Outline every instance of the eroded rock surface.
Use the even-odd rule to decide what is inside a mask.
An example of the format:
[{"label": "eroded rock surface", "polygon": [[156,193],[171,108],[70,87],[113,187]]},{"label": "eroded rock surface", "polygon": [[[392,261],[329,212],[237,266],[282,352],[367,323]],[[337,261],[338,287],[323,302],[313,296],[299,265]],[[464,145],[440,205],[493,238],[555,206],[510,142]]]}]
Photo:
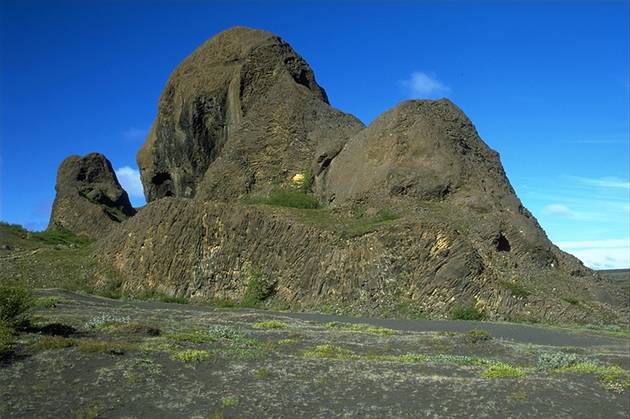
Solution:
[{"label": "eroded rock surface", "polygon": [[83,157],[77,156],[70,156],[63,161],[58,170],[56,184],[56,195],[48,228],[62,227],[78,234],[99,238],[109,231],[112,226],[121,222],[134,215],[135,211],[130,202],[127,193],[123,190],[109,161],[101,153],[92,153]]},{"label": "eroded rock surface", "polygon": [[359,120],[330,107],[325,91],[316,82],[311,68],[284,40],[268,32],[238,27],[221,33],[207,41],[179,65],[169,79],[160,99],[157,116],[149,135],[137,158],[147,201],[169,196],[209,199],[230,199],[268,186],[272,182],[284,182],[296,173],[310,169],[316,149],[325,152],[364,126]]}]

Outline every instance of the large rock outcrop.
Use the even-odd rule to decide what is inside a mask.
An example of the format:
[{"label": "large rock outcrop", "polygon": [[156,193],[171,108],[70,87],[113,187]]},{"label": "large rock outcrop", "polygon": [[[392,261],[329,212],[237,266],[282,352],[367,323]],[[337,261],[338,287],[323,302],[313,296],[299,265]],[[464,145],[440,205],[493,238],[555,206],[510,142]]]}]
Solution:
[{"label": "large rock outcrop", "polygon": [[123,190],[109,161],[101,153],[92,153],[83,157],[77,156],[70,156],[63,161],[58,170],[56,184],[56,195],[48,228],[62,227],[75,233],[95,238],[102,237],[115,225],[134,215],[135,211],[130,202],[127,193]]},{"label": "large rock outcrop", "polygon": [[[94,256],[107,268],[124,278],[123,287],[132,292],[151,289],[198,299],[240,299],[254,280],[263,282],[269,300],[286,305],[315,308],[325,306],[356,313],[396,313],[402,306],[430,317],[444,317],[456,306],[474,306],[491,319],[534,319],[555,322],[620,322],[628,305],[627,295],[608,287],[577,259],[556,248],[514,193],[496,153],[481,140],[470,120],[448,100],[402,102],[365,127],[356,118],[332,108],[307,63],[285,41],[268,32],[236,27],[219,34],[202,45],[174,70],[159,101],[157,118],[137,158],[148,203],[141,212],[117,227],[109,212],[115,207],[125,218],[133,213],[105,158],[87,181],[80,168],[93,166],[74,156],[62,165],[52,222],[89,235],[109,231],[98,243]],[[278,188],[285,193],[311,193],[323,202],[323,208],[312,210],[260,205],[261,197]],[[293,175],[303,174],[299,192],[290,185]]]},{"label": "large rock outcrop", "polygon": [[311,68],[284,40],[268,32],[239,27],[223,32],[207,41],[177,67],[169,79],[159,101],[158,114],[147,139],[137,157],[147,202],[166,196],[209,199],[229,199],[285,181],[295,174],[310,169],[315,151],[320,152],[323,161],[331,151],[338,150],[348,137],[364,126],[356,117],[335,110],[330,106],[325,92],[316,82]]}]

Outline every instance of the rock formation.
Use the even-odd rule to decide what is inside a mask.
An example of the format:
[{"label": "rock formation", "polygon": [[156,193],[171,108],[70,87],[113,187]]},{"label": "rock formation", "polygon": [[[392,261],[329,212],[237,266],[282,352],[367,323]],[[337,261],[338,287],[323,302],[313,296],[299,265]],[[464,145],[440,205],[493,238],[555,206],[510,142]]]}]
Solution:
[{"label": "rock formation", "polygon": [[268,32],[237,27],[211,38],[178,66],[169,79],[159,102],[157,117],[137,158],[147,202],[167,196],[208,199],[230,199],[260,189],[268,188],[271,183],[284,182],[297,172],[309,170],[316,150],[325,159],[330,150],[339,149],[347,137],[364,127],[359,119],[331,108],[325,92],[316,82],[311,68],[285,41]]},{"label": "rock formation", "polygon": [[[332,307],[345,312],[383,314],[410,310],[431,317],[445,317],[456,306],[473,306],[492,319],[534,319],[558,322],[618,322],[625,296],[609,288],[578,260],[555,247],[514,193],[496,153],[483,142],[465,114],[448,100],[404,101],[365,127],[356,118],[332,108],[307,63],[283,40],[268,32],[236,27],[209,39],[174,70],[160,99],[156,119],[138,158],[148,206],[99,241],[94,255],[106,267],[123,277],[126,291],[152,289],[198,299],[240,299],[254,280],[263,281],[269,301],[304,308]],[[101,181],[79,182],[77,173],[59,184],[53,220],[81,232],[100,209],[116,207],[125,215],[131,215],[115,196],[94,188]],[[312,194],[324,204],[320,209],[285,208],[266,205],[263,197],[277,190]],[[74,157],[60,168],[60,179],[66,179],[65,171],[81,166]],[[109,165],[109,184],[119,188]],[[108,198],[107,204],[82,187]],[[291,179],[303,181],[298,192]],[[80,205],[65,198],[81,196]]]},{"label": "rock formation", "polygon": [[110,230],[111,226],[121,222],[136,213],[131,205],[128,196],[119,183],[110,162],[101,153],[92,153],[83,157],[77,156],[70,156],[64,160],[58,170],[56,184],[56,195],[48,228],[62,227],[75,233],[95,238],[101,237]]}]

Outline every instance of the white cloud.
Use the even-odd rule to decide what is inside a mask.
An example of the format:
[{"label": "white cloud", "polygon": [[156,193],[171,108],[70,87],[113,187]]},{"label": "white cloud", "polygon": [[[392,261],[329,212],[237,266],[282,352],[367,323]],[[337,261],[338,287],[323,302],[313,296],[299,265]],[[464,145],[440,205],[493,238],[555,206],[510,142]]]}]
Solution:
[{"label": "white cloud", "polygon": [[128,140],[134,140],[143,139],[146,135],[146,130],[133,127],[129,128],[123,132],[123,136]]},{"label": "white cloud", "polygon": [[598,187],[607,188],[626,189],[630,190],[630,182],[621,179],[616,177],[587,178],[580,177],[576,177],[576,179],[585,184]]},{"label": "white cloud", "polygon": [[630,267],[630,239],[609,239],[607,240],[573,241],[558,242],[557,245],[563,250],[576,256],[586,265],[594,269],[611,269],[626,268]]},{"label": "white cloud", "polygon": [[548,215],[567,216],[572,216],[573,212],[566,206],[562,204],[552,204],[545,206],[542,211],[546,214]]},{"label": "white cloud", "polygon": [[141,183],[139,171],[128,166],[124,166],[115,170],[116,175],[119,181],[122,186],[127,192],[131,198],[144,199],[144,195],[142,183]]},{"label": "white cloud", "polygon": [[450,88],[439,81],[435,78],[428,75],[422,72],[413,72],[409,79],[399,82],[409,96],[417,98],[432,97],[440,96],[450,92]]}]

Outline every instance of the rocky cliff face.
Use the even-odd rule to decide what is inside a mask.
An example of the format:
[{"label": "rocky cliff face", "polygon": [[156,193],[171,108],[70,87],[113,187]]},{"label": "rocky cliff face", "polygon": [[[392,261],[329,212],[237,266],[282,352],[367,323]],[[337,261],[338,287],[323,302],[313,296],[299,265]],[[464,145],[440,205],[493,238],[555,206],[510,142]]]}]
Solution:
[{"label": "rocky cliff face", "polygon": [[77,156],[70,156],[63,161],[58,170],[56,184],[56,195],[48,228],[63,227],[76,233],[96,238],[102,237],[112,226],[121,222],[136,213],[131,205],[127,194],[120,185],[110,162],[101,153],[92,153],[83,157]]},{"label": "rocky cliff face", "polygon": [[169,79],[159,102],[158,114],[148,137],[137,158],[148,202],[167,196],[208,199],[229,199],[288,180],[293,174],[309,169],[316,149],[323,154],[342,145],[347,137],[364,126],[357,119],[330,107],[325,91],[316,83],[314,74],[306,62],[282,39],[268,32],[236,27],[224,32],[206,42],[178,66]]},{"label": "rocky cliff face", "polygon": [[[81,164],[75,156],[61,167],[58,194],[53,220],[77,232],[111,231],[97,243],[96,259],[122,276],[127,290],[153,289],[198,299],[240,299],[254,280],[263,280],[269,301],[292,306],[311,307],[333,306],[340,311],[377,314],[396,313],[402,306],[430,317],[444,317],[456,306],[473,306],[492,319],[534,319],[555,322],[619,322],[627,305],[627,296],[609,288],[575,258],[556,248],[514,193],[496,153],[481,140],[470,120],[450,100],[402,102],[365,127],[356,118],[332,108],[307,63],[283,40],[268,32],[236,27],[217,35],[204,44],[174,70],[160,99],[157,118],[137,158],[148,203],[141,213],[114,227],[106,209],[117,208],[126,218],[132,211],[107,165],[97,175],[78,181]],[[260,198],[279,189],[286,194],[308,194],[324,203],[320,209],[280,208]],[[298,190],[291,180],[298,172],[304,178]]]}]

